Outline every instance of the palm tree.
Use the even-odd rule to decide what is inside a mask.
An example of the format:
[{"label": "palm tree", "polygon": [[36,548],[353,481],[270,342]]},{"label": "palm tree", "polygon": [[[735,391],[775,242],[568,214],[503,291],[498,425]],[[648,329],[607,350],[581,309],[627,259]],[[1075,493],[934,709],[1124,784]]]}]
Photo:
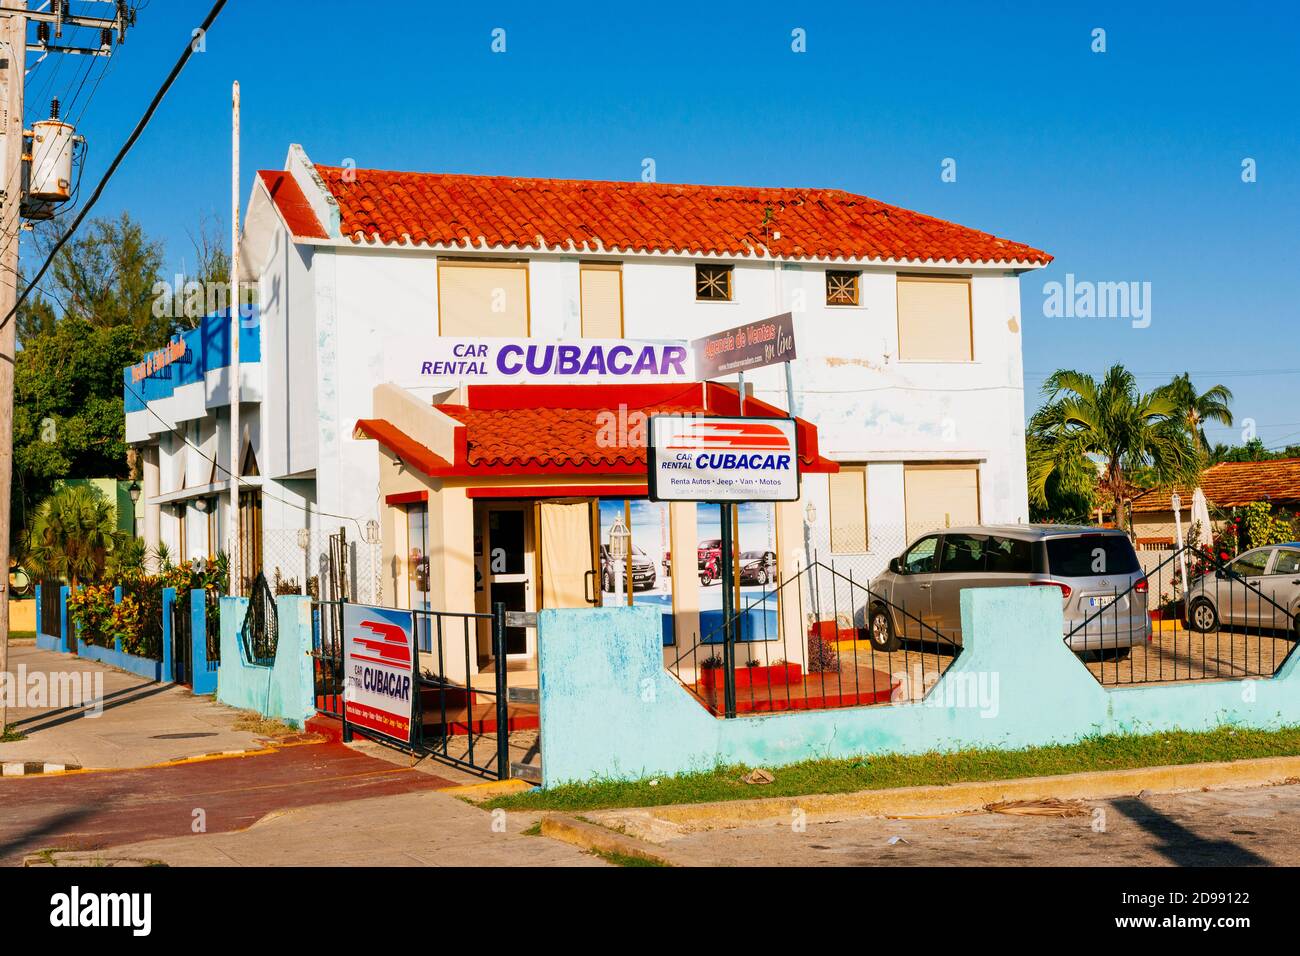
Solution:
[{"label": "palm tree", "polygon": [[1179,413],[1193,440],[1198,455],[1204,455],[1210,448],[1204,432],[1204,422],[1215,421],[1226,426],[1233,425],[1233,416],[1229,406],[1233,398],[1231,390],[1222,385],[1215,385],[1203,393],[1198,394],[1187,372],[1175,377],[1169,386],[1169,390],[1177,404]]},{"label": "palm tree", "polygon": [[1031,418],[1027,443],[1030,502],[1037,507],[1047,506],[1049,481],[1061,492],[1082,492],[1095,476],[1099,492],[1110,497],[1116,525],[1124,526],[1123,504],[1135,488],[1130,476],[1145,469],[1159,482],[1191,480],[1199,471],[1200,457],[1185,428],[1176,398],[1169,385],[1142,394],[1132,373],[1118,363],[1107,370],[1101,381],[1076,370],[1057,370],[1042,386],[1048,401]]},{"label": "palm tree", "polygon": [[109,554],[125,539],[125,534],[117,529],[114,508],[96,488],[83,486],[64,486],[53,493],[40,506],[32,527],[28,547],[28,559],[42,577],[63,577],[74,587],[85,581],[94,581],[103,575]]}]

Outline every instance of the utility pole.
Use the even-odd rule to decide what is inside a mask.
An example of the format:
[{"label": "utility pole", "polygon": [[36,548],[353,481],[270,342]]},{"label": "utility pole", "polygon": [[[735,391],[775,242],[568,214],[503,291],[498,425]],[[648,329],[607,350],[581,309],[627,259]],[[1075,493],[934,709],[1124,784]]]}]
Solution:
[{"label": "utility pole", "polygon": [[[2,127],[3,140],[0,182],[4,188],[3,203],[0,207],[0,316],[7,315],[17,301],[18,283],[21,176],[24,124],[23,115],[27,20],[25,14],[26,0],[18,0],[3,21],[3,47],[0,51],[0,74],[4,86]],[[9,584],[13,458],[13,409],[17,317],[0,328],[0,528],[0,570],[3,574],[0,584],[0,681],[7,681],[10,620],[9,607]],[[0,687],[0,735],[7,727],[6,693]]]},{"label": "utility pole", "polygon": [[229,591],[232,596],[240,596],[242,589],[240,543],[240,501],[239,482],[241,441],[240,430],[240,367],[239,336],[241,325],[239,282],[239,241],[240,219],[239,171],[240,161],[240,93],[238,80],[233,82],[232,89],[232,149],[231,220],[232,230],[230,288],[230,333],[231,337],[230,384],[229,388],[231,436],[230,506],[231,549],[229,555]]},{"label": "utility pole", "polygon": [[[18,265],[25,183],[23,164],[31,159],[25,156],[24,87],[28,52],[40,53],[41,59],[53,53],[108,57],[112,54],[114,39],[120,45],[135,22],[135,15],[124,0],[99,0],[114,9],[111,17],[72,16],[61,0],[31,11],[26,0],[0,0],[0,109],[4,109],[0,119],[0,229],[0,317],[8,317],[18,299]],[[0,574],[0,675],[7,673],[9,628],[9,580],[13,462],[13,406],[17,316],[0,324]],[[97,47],[57,42],[73,31],[92,30],[99,36]],[[5,694],[0,692],[0,733],[6,726]],[[35,41],[28,43],[28,21],[37,22]]]}]

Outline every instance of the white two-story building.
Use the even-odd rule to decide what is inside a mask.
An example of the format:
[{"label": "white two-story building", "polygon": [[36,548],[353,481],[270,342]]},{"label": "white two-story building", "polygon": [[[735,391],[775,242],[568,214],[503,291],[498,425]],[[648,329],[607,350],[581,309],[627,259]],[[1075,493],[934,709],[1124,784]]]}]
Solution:
[{"label": "white two-story building", "polygon": [[[257,495],[258,561],[267,575],[298,580],[318,574],[328,532],[346,532],[355,599],[468,611],[493,596],[532,608],[579,598],[555,591],[568,555],[607,592],[601,545],[609,522],[620,516],[657,583],[642,590],[678,617],[664,628],[669,643],[708,608],[706,554],[717,520],[644,501],[644,458],[593,449],[579,422],[679,405],[710,413],[724,409],[723,392],[702,384],[676,402],[669,386],[690,381],[660,368],[587,386],[546,369],[511,381],[602,392],[530,392],[423,361],[448,340],[538,343],[626,340],[635,344],[681,342],[784,312],[792,313],[798,354],[788,373],[778,364],[749,373],[744,384],[756,408],[799,416],[812,429],[800,503],[755,516],[741,550],[776,557],[758,576],[779,577],[797,548],[869,577],[921,532],[947,525],[1027,521],[1019,275],[1050,263],[1050,255],[1022,244],[843,191],[506,178],[325,167],[293,145],[282,170],[259,172],[248,207],[242,246],[244,274],[257,287],[256,362],[243,368],[247,493]],[[189,556],[225,539],[225,500],[216,502],[210,530],[178,537],[197,498],[223,495],[208,455],[226,462],[223,394],[215,382],[185,408],[170,395],[128,405],[128,436],[146,447],[146,529]],[[591,545],[547,555],[546,540],[584,539]],[[509,552],[509,574],[491,567],[496,535]],[[574,504],[577,523],[541,509],[547,502]]]}]

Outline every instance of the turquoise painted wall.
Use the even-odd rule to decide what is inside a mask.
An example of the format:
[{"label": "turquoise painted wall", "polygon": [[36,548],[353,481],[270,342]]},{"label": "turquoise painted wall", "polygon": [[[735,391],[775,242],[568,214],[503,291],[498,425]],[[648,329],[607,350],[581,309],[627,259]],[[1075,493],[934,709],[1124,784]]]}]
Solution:
[{"label": "turquoise painted wall", "polygon": [[280,718],[299,729],[314,712],[311,612],[311,598],[286,594],[276,599],[278,633],[276,657],[273,666],[255,665],[248,659],[239,633],[248,605],[247,598],[223,597],[220,602],[221,660],[217,675],[217,700],[235,707],[254,710],[266,716]]},{"label": "turquoise painted wall", "polygon": [[1209,729],[1226,724],[1263,728],[1300,724],[1300,678],[1296,674],[1298,655],[1292,655],[1272,679],[1104,689],[1064,644],[1061,598],[1052,588],[967,589],[961,596],[964,650],[922,701],[832,710],[791,712],[726,720],[713,717],[663,668],[659,613],[653,608],[548,609],[539,614],[539,666],[544,786],[602,778],[627,779],[700,770],[733,763],[775,767],[811,758],[959,750],[972,747],[1012,749],[1071,741],[1096,733]]}]

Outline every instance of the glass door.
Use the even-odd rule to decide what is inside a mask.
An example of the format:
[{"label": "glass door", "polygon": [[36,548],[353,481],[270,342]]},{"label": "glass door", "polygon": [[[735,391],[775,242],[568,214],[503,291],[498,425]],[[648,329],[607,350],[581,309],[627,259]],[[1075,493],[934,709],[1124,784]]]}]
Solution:
[{"label": "glass door", "polygon": [[[503,602],[507,611],[535,612],[533,508],[530,504],[520,503],[487,504],[483,510],[485,552],[484,559],[488,609],[498,602]],[[507,659],[524,661],[534,659],[536,644],[536,627],[506,626]]]}]

